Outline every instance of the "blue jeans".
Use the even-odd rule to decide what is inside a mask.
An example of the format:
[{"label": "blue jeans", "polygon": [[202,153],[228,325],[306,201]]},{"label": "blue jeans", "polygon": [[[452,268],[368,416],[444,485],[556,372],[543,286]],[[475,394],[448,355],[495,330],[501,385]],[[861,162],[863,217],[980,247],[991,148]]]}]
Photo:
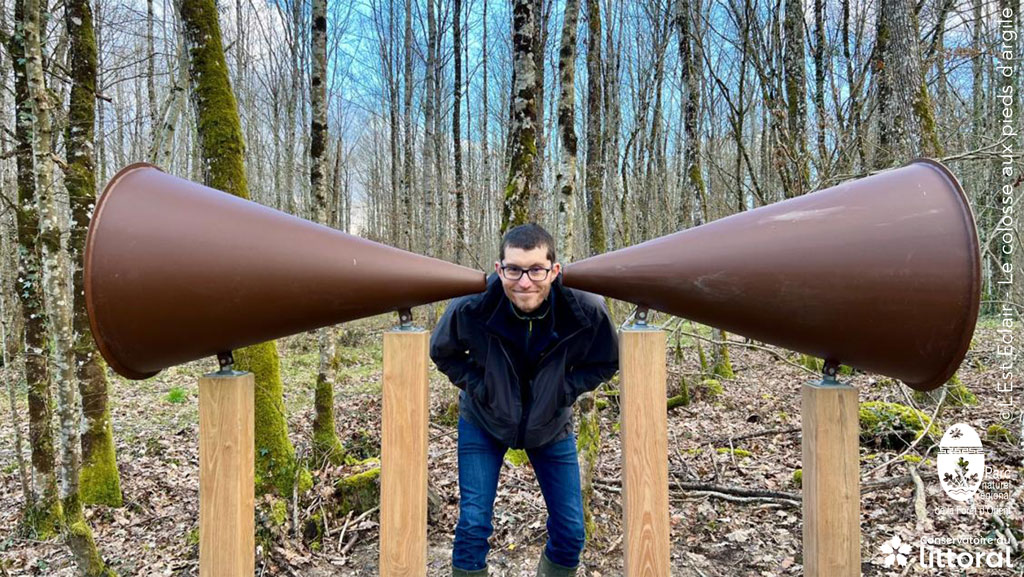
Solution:
[{"label": "blue jeans", "polygon": [[[460,494],[460,515],[455,531],[452,559],[453,566],[468,571],[484,569],[489,548],[488,539],[493,531],[492,516],[499,475],[507,447],[472,423],[460,417],[458,425],[458,463]],[[566,438],[526,452],[534,470],[547,506],[548,514],[547,526],[548,536],[545,552],[549,560],[561,566],[576,567],[585,543],[584,521],[575,435],[571,434]]]}]

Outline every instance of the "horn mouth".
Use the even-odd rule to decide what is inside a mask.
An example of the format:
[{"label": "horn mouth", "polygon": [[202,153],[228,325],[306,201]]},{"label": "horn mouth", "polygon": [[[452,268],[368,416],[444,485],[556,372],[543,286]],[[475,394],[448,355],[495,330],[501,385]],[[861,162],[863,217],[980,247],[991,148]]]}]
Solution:
[{"label": "horn mouth", "polygon": [[974,333],[980,308],[981,276],[980,248],[973,211],[961,184],[955,175],[943,164],[934,158],[915,158],[910,164],[922,164],[930,167],[946,177],[960,200],[961,213],[965,229],[969,232],[971,263],[970,301],[959,326],[962,337],[956,353],[950,360],[949,364],[933,378],[924,380],[918,383],[905,383],[910,387],[922,391],[929,391],[943,385],[956,373],[967,353]]},{"label": "horn mouth", "polygon": [[88,228],[84,264],[84,288],[87,312],[93,338],[101,355],[115,372],[131,380],[142,380],[156,375],[160,371],[141,372],[130,368],[123,364],[109,347],[98,322],[97,308],[94,299],[92,283],[92,261],[96,230],[103,214],[103,210],[107,200],[112,194],[120,180],[129,173],[136,170],[149,168],[163,172],[158,166],[144,162],[139,162],[128,165],[116,173],[106,186],[97,203]]}]

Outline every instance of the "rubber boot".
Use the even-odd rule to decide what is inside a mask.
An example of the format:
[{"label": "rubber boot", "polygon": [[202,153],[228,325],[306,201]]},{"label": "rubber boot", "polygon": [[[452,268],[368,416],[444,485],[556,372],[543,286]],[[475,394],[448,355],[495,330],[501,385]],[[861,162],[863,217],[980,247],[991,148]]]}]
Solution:
[{"label": "rubber boot", "polygon": [[464,570],[453,566],[452,569],[452,577],[488,577],[488,570],[486,566],[483,569],[471,571]]},{"label": "rubber boot", "polygon": [[542,551],[537,571],[537,577],[573,577],[576,575],[577,567],[566,567],[555,563],[548,559],[545,552]]}]

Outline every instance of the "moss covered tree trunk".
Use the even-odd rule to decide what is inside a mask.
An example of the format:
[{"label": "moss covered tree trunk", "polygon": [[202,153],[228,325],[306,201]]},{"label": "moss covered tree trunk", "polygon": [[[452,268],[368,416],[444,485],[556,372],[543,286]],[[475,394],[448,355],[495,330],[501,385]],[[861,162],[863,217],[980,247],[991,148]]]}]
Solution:
[{"label": "moss covered tree trunk", "polygon": [[587,131],[586,136],[587,148],[585,185],[586,185],[590,255],[597,255],[606,251],[607,241],[604,225],[603,195],[604,173],[604,142],[602,126],[603,87],[601,54],[602,46],[602,30],[599,0],[587,0],[588,37],[587,42]]},{"label": "moss covered tree trunk", "polygon": [[116,459],[109,408],[109,390],[104,363],[97,350],[89,324],[84,294],[83,258],[89,221],[95,201],[94,134],[97,53],[93,28],[91,7],[88,1],[69,0],[66,11],[66,23],[70,39],[69,67],[72,79],[67,130],[65,134],[67,166],[65,173],[65,184],[68,192],[73,220],[69,246],[73,269],[74,305],[73,319],[75,364],[84,420],[81,438],[82,456],[80,494],[82,504],[100,504],[117,507],[123,504]]},{"label": "moss covered tree trunk", "polygon": [[45,81],[43,62],[43,32],[46,28],[45,11],[39,0],[26,0],[24,10],[24,35],[27,77],[35,123],[35,166],[38,202],[40,213],[40,236],[41,258],[44,270],[44,291],[49,306],[48,315],[52,339],[53,364],[58,380],[58,408],[60,417],[61,479],[59,494],[65,522],[62,529],[81,574],[89,577],[110,575],[97,550],[89,527],[84,518],[79,493],[80,456],[78,450],[80,440],[75,382],[74,356],[72,348],[72,300],[68,290],[71,273],[68,255],[62,246],[60,225],[62,208],[58,203],[51,153],[53,134],[51,97]]},{"label": "moss covered tree trunk", "polygon": [[789,158],[787,164],[791,174],[790,178],[791,186],[785,189],[788,196],[798,196],[807,192],[810,180],[806,133],[806,83],[804,39],[804,11],[803,0],[786,0],[784,25],[785,40],[783,66],[787,103],[788,154]]},{"label": "moss covered tree trunk", "polygon": [[28,387],[29,421],[29,438],[32,468],[32,491],[26,502],[26,525],[41,537],[53,535],[58,529],[61,519],[61,509],[57,488],[53,439],[51,390],[48,362],[49,338],[44,303],[43,279],[38,238],[39,226],[33,156],[34,129],[32,104],[28,81],[25,25],[26,21],[26,1],[19,0],[14,3],[15,30],[8,43],[14,69],[16,118],[16,150],[18,201],[16,210],[19,262],[17,286],[25,328],[25,375]]},{"label": "moss covered tree trunk", "polygon": [[933,107],[928,92],[921,59],[918,21],[915,10],[915,3],[910,0],[881,0],[877,18],[876,45],[872,64],[877,80],[878,98],[878,145],[873,165],[878,169],[910,160],[914,156],[939,156],[942,152],[937,135]]},{"label": "moss covered tree trunk", "polygon": [[556,189],[558,197],[557,218],[557,238],[562,254],[563,261],[572,262],[575,256],[574,244],[577,146],[578,141],[575,130],[575,75],[578,16],[580,9],[579,0],[566,0],[558,62],[559,78],[559,95],[557,121],[562,148],[561,161],[556,178]]},{"label": "moss covered tree trunk", "polygon": [[[326,85],[327,61],[327,0],[312,0],[312,44],[311,103],[312,111],[310,159],[311,163],[310,181],[313,200],[313,212],[316,222],[330,226],[326,176],[328,126]],[[319,367],[315,388],[315,416],[313,424],[313,448],[317,459],[326,458],[335,463],[341,463],[344,452],[335,431],[334,406],[334,385],[336,378],[334,331],[330,326],[318,330]]]},{"label": "moss covered tree trunk", "polygon": [[[683,107],[683,122],[686,144],[684,148],[685,182],[683,189],[685,197],[679,206],[691,206],[685,199],[692,199],[698,208],[696,212],[697,224],[702,224],[710,220],[710,215],[701,161],[699,118],[702,73],[694,51],[701,49],[696,42],[695,22],[690,12],[692,8],[688,0],[679,0],[676,5],[676,19],[682,76],[686,97]],[[720,343],[716,350],[713,374],[731,378],[733,375],[725,342],[727,337],[724,331],[719,331]],[[679,224],[683,225],[691,220],[691,214],[679,214],[677,218]]]},{"label": "moss covered tree trunk", "polygon": [[[192,91],[191,98],[195,112],[204,181],[208,186],[248,199],[249,195],[244,166],[244,146],[236,102],[231,88],[221,40],[217,9],[214,0],[181,0],[179,7],[189,54],[189,64]],[[253,372],[255,377],[255,410],[256,490],[290,497],[296,477],[295,450],[288,437],[284,411],[283,394],[276,343],[272,341],[235,351],[236,368]]]},{"label": "moss covered tree trunk", "polygon": [[513,77],[511,97],[511,131],[509,145],[509,170],[505,190],[500,231],[502,235],[512,227],[527,223],[530,219],[531,196],[536,192],[530,188],[537,159],[537,109],[540,104],[537,100],[537,75],[543,72],[536,69],[534,52],[536,45],[534,39],[539,18],[533,0],[514,0],[512,8],[513,26]]}]

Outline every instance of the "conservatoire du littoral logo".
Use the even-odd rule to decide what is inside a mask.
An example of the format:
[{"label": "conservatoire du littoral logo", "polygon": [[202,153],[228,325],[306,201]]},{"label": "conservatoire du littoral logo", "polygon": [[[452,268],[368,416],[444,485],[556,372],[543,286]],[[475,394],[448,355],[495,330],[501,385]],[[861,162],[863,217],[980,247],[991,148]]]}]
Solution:
[{"label": "conservatoire du littoral logo", "polygon": [[942,488],[951,499],[963,502],[970,500],[980,488],[984,476],[985,458],[979,435],[973,427],[964,423],[958,423],[948,428],[941,439],[937,462],[937,467]]},{"label": "conservatoire du littoral logo", "polygon": [[897,565],[902,568],[908,564],[911,551],[911,545],[907,543],[902,542],[900,535],[896,535],[886,541],[879,547],[881,560],[883,565],[888,568]]}]

